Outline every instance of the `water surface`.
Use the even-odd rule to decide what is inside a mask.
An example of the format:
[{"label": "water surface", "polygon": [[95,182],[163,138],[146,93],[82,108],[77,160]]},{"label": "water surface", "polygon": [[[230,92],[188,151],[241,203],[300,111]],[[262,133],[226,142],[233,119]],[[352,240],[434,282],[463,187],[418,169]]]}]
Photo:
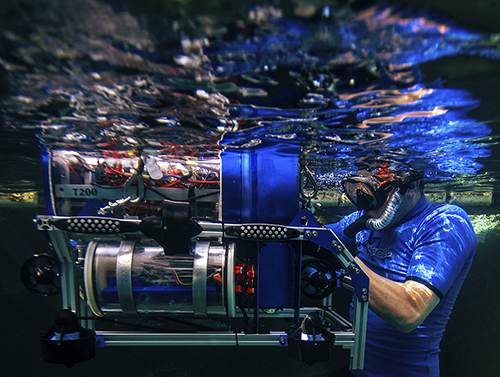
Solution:
[{"label": "water surface", "polygon": [[[439,73],[435,70],[444,62],[468,57],[479,65],[499,57],[497,35],[471,31],[440,19],[393,7],[374,7],[361,11],[344,8],[325,8],[313,18],[289,18],[279,8],[265,7],[253,9],[243,18],[230,23],[208,15],[194,28],[178,21],[171,23],[171,46],[155,44],[155,36],[128,12],[114,12],[112,8],[97,2],[82,2],[78,8],[53,0],[43,14],[38,16],[36,29],[23,30],[15,25],[4,31],[4,45],[13,48],[3,55],[4,92],[1,118],[4,129],[31,130],[37,133],[43,146],[50,149],[70,149],[103,153],[144,148],[161,153],[197,156],[215,156],[224,148],[251,148],[268,141],[281,140],[302,145],[303,156],[316,175],[321,188],[328,190],[338,186],[338,180],[356,169],[362,159],[384,158],[424,170],[428,182],[444,186],[496,187],[498,179],[495,150],[498,139],[498,116],[484,117],[488,95],[451,83],[446,77],[453,67]],[[30,186],[25,180],[17,182],[7,174],[3,189]],[[7,151],[6,165],[13,168],[12,159],[32,165],[24,155],[13,156]],[[84,21],[74,22],[80,14]]]}]

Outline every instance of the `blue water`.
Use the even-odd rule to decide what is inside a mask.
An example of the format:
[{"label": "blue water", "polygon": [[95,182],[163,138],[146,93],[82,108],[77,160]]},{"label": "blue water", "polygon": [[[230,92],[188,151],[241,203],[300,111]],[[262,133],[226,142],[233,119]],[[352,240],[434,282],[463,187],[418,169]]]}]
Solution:
[{"label": "blue water", "polygon": [[[15,11],[18,22],[5,18],[0,45],[0,131],[5,144],[2,150],[0,192],[42,190],[40,149],[69,149],[99,156],[114,152],[126,154],[139,148],[165,155],[204,158],[217,157],[223,149],[245,149],[277,142],[298,145],[321,190],[336,190],[340,179],[368,160],[385,159],[424,170],[429,187],[491,188],[499,192],[500,172],[498,98],[499,50],[498,35],[469,30],[428,12],[378,6],[361,12],[346,8],[332,9],[311,19],[287,17],[279,8],[266,7],[240,14],[237,21],[210,15],[192,22],[168,22],[163,28],[131,13],[120,12],[97,1],[71,1],[53,0],[30,4],[31,8]],[[311,369],[290,361],[279,349],[119,348],[102,350],[98,359],[74,368],[74,376],[128,374],[140,376],[188,376],[251,375],[293,375],[310,376],[328,369],[324,364]],[[479,303],[491,324],[499,310],[494,298],[496,264],[491,254],[498,243],[494,235],[479,251],[476,265],[456,309],[461,319],[450,322],[450,337],[444,339],[443,369],[452,377],[466,368],[469,376],[475,368],[469,362],[485,355],[496,356],[494,332],[488,330],[470,308]],[[18,284],[17,275],[1,286],[6,308],[4,321],[7,335],[12,341],[12,352],[3,356],[8,375],[67,375],[67,370],[40,363],[35,335],[49,323],[60,302],[33,298]],[[28,227],[32,217],[41,211],[39,207],[26,213],[15,210],[1,210],[3,250],[2,277],[14,276],[14,267],[33,253],[48,249],[44,237]],[[494,374],[499,366],[487,360],[482,369]],[[481,349],[469,346],[473,337]]]}]

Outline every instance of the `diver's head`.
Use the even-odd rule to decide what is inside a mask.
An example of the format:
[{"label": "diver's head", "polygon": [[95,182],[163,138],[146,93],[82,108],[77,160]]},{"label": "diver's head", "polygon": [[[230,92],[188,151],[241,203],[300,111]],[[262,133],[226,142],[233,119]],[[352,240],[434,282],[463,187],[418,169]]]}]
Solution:
[{"label": "diver's head", "polygon": [[389,170],[383,166],[371,171],[365,170],[360,171],[356,174],[349,177],[342,181],[342,185],[347,196],[356,206],[358,210],[362,210],[364,215],[347,229],[346,235],[353,237],[359,230],[366,229],[380,230],[398,223],[415,205],[423,194],[423,183],[422,178],[423,174],[415,171],[406,169],[402,170]]},{"label": "diver's head", "polygon": [[421,195],[423,190],[422,173],[412,170],[407,169],[401,170],[390,170],[383,166],[373,170],[361,170],[343,180],[342,185],[345,193],[351,202],[356,206],[358,210],[363,210],[365,213],[370,212],[375,212],[387,205],[394,192],[398,192],[403,198],[410,189],[412,195]]}]

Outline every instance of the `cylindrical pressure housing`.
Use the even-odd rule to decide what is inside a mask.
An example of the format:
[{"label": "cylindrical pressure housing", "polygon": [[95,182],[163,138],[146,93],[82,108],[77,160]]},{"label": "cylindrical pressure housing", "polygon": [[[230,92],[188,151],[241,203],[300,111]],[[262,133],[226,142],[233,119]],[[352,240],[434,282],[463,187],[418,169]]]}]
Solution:
[{"label": "cylindrical pressure housing", "polygon": [[234,317],[235,312],[234,283],[234,260],[235,246],[231,243],[227,245],[211,245],[210,241],[200,241],[196,242],[193,252],[187,255],[165,255],[163,248],[152,239],[134,237],[121,239],[112,238],[108,239],[95,238],[88,246],[85,259],[85,289],[88,303],[94,313],[99,316],[108,315],[159,315],[180,314],[201,317],[220,315]]}]

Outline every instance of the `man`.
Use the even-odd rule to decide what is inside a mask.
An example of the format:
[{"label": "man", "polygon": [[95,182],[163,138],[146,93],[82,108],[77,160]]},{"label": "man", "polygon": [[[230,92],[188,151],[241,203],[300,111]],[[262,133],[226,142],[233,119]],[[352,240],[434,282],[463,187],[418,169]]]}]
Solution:
[{"label": "man", "polygon": [[446,204],[439,206],[429,203],[423,192],[422,175],[411,170],[391,171],[383,165],[373,171],[366,170],[348,178],[342,182],[346,194],[359,209],[337,223],[328,225],[352,252],[357,254],[356,260],[370,279],[369,303],[365,363],[365,369],[351,371],[356,376],[410,377],[439,376],[439,346],[455,300],[471,265],[477,241],[472,225],[465,211],[458,206]]}]

